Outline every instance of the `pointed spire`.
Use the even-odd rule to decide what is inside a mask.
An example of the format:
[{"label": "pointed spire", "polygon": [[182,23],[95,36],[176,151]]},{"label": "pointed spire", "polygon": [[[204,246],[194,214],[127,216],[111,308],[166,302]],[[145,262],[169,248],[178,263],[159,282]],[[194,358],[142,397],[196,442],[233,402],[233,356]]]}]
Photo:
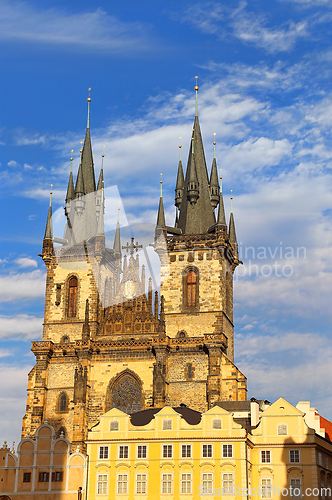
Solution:
[{"label": "pointed spire", "polygon": [[231,210],[229,226],[229,240],[231,244],[233,244],[237,245],[237,239],[236,235],[234,218],[233,213],[233,196],[231,196]]},{"label": "pointed spire", "polygon": [[[227,227],[225,215],[224,205],[223,201],[222,188],[222,178],[220,174],[220,188],[219,205],[218,214],[217,225],[221,226],[225,226]],[[220,172],[221,174],[221,169]]]},{"label": "pointed spire", "polygon": [[[211,204],[208,174],[206,164],[203,143],[200,128],[198,116],[195,116],[192,138],[188,159],[187,168],[185,176],[184,189],[180,210],[178,228],[181,229],[182,233],[187,235],[194,234],[205,234],[210,226],[214,225],[216,221],[213,209]],[[199,192],[199,196],[195,204],[191,204],[188,198],[189,180],[193,174],[191,166],[194,162],[195,167],[195,171]]]},{"label": "pointed spire", "polygon": [[192,152],[189,165],[189,177],[187,187],[187,197],[191,205],[194,205],[199,197],[198,183],[195,163],[194,150],[194,137],[192,137]]},{"label": "pointed spire", "polygon": [[83,196],[84,194],[84,186],[83,175],[82,164],[80,164],[77,176],[75,188],[75,192],[76,198],[79,196]]},{"label": "pointed spire", "polygon": [[53,185],[51,184],[50,198],[48,214],[47,219],[46,227],[44,236],[44,240],[53,240],[53,233],[52,214],[52,189]]},{"label": "pointed spire", "polygon": [[104,236],[104,191],[102,187],[101,192],[101,201],[99,217],[98,216],[97,231],[96,236]]},{"label": "pointed spire", "polygon": [[195,90],[196,95],[195,110],[195,116],[198,116],[198,92],[199,88],[197,84],[197,82],[198,76],[195,76],[196,81]]},{"label": "pointed spire", "polygon": [[161,173],[160,188],[160,198],[158,212],[156,228],[163,228],[163,230],[166,226],[165,219],[163,202],[162,193],[162,183],[163,183],[162,179],[162,175]]},{"label": "pointed spire", "polygon": [[[72,165],[73,159],[71,154],[70,162],[71,160],[71,167],[68,185],[67,189],[66,200],[66,204],[75,199],[75,192],[73,178]],[[73,150],[71,150],[71,153],[73,153]]]},{"label": "pointed spire", "polygon": [[120,207],[118,208],[117,221],[116,229],[113,247],[114,253],[121,255],[121,247],[120,228],[119,220],[120,214]]},{"label": "pointed spire", "polygon": [[175,192],[175,207],[180,208],[181,203],[183,194],[184,184],[184,177],[182,164],[181,157],[181,150],[182,146],[180,144],[179,147],[179,161],[178,168],[176,185]]},{"label": "pointed spire", "polygon": [[85,321],[83,325],[82,331],[82,335],[83,339],[88,339],[90,336],[89,314],[89,299],[86,299],[85,316]]},{"label": "pointed spire", "polygon": [[90,92],[91,88],[89,89],[88,106],[88,110],[87,129],[82,152],[82,156],[81,160],[83,177],[84,185],[84,194],[88,194],[92,192],[96,191],[95,175],[93,163],[93,159],[91,142],[90,133],[90,102],[91,104]]},{"label": "pointed spire", "polygon": [[[215,155],[215,148],[216,142],[214,139],[213,143],[214,147],[214,155],[212,165],[210,180],[210,189],[211,203],[213,210],[215,209],[219,202],[219,186],[217,169],[217,165]],[[215,132],[214,135],[216,135]]]},{"label": "pointed spire", "polygon": [[102,159],[101,166],[100,174],[98,182],[97,189],[98,190],[102,189],[104,186],[103,168],[104,153],[104,150],[105,146],[103,146],[103,154],[101,155]]}]

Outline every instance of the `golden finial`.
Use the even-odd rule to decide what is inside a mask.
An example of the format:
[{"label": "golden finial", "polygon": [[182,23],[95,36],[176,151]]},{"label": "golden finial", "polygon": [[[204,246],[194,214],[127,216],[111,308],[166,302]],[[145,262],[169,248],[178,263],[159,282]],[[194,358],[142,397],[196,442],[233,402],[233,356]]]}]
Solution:
[{"label": "golden finial", "polygon": [[103,159],[105,155],[104,156],[104,152],[105,146],[103,146],[103,152],[101,156],[102,156]]},{"label": "golden finial", "polygon": [[73,155],[73,148],[71,151],[71,159],[70,157],[71,165],[71,171],[72,173],[72,169]]},{"label": "golden finial", "polygon": [[88,104],[88,110],[87,125],[88,130],[90,127],[90,105],[91,101],[90,94],[91,88],[88,89],[89,93],[89,97],[87,98]]},{"label": "golden finial", "polygon": [[160,197],[162,197],[162,183],[163,185],[162,177],[162,173],[159,175],[161,175],[160,186]]},{"label": "golden finial", "polygon": [[52,205],[52,200],[53,188],[53,184],[49,185],[51,186],[50,195],[50,208]]},{"label": "golden finial", "polygon": [[[215,137],[214,138],[213,144],[214,146],[214,159],[215,157],[215,148],[216,144]],[[216,136],[216,133],[213,133],[214,136]]]},{"label": "golden finial", "polygon": [[[180,143],[179,148],[179,161],[181,161],[181,150],[182,146]],[[181,140],[182,137],[180,135],[179,139]]]},{"label": "golden finial", "polygon": [[231,202],[231,213],[233,213],[233,198],[232,194],[233,190],[231,190],[231,198],[230,196]]},{"label": "golden finial", "polygon": [[199,89],[198,84],[197,86],[197,82],[198,76],[195,76],[196,82],[195,89],[196,95],[195,112],[195,116],[198,116],[198,98],[197,93]]}]

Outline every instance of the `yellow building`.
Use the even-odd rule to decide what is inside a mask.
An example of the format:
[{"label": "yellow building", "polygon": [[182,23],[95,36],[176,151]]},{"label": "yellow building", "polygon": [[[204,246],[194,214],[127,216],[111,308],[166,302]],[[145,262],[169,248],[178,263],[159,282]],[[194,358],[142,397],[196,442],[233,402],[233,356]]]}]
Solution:
[{"label": "yellow building", "polygon": [[[87,447],[89,458],[87,499],[128,499],[145,498],[151,500],[162,498],[179,499],[217,498],[223,496],[237,498],[297,498],[311,496],[323,499],[328,497],[328,492],[321,488],[331,488],[332,454],[332,443],[324,437],[325,431],[320,428],[312,408],[306,414],[282,398],[271,404],[257,400],[241,402],[221,402],[202,414],[184,406],[173,408],[169,407],[149,409],[130,416],[114,408],[101,417],[99,423],[92,428],[88,436]],[[311,419],[317,429],[309,428],[306,421]]]}]

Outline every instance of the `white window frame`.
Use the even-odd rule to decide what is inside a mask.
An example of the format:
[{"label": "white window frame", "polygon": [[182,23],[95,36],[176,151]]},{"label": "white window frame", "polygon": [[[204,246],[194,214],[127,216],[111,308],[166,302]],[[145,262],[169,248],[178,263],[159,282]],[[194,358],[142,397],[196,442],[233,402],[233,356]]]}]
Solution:
[{"label": "white window frame", "polygon": [[[300,463],[301,461],[301,456],[300,449],[290,449],[289,452],[289,463],[293,464],[296,463]],[[291,454],[293,453],[295,455],[297,451],[298,453],[298,460],[291,460]],[[295,458],[295,456],[293,457]]]},{"label": "white window frame", "polygon": [[261,479],[261,498],[264,499],[271,499],[272,497],[272,478],[266,477],[262,478]]},{"label": "white window frame", "polygon": [[[121,472],[117,473],[116,490],[116,494],[119,495],[128,495],[129,493],[129,482],[128,473],[124,473]],[[119,489],[120,483],[122,484],[122,483],[126,485],[126,491],[124,492],[125,491],[120,492]],[[126,478],[125,480],[123,479],[120,481],[120,477]]]},{"label": "white window frame", "polygon": [[[161,476],[161,495],[166,495],[173,494],[173,473],[171,472],[163,472]],[[167,490],[168,490],[168,486],[170,482],[170,490],[172,491],[167,491],[165,492],[163,491],[165,481],[167,485]],[[168,477],[165,479],[166,475]]]},{"label": "white window frame", "polygon": [[[118,445],[118,459],[124,460],[128,460],[129,459],[129,455],[130,451],[129,450],[129,446],[127,445]],[[121,448],[123,448],[123,455],[121,458]],[[127,457],[123,456],[125,455],[125,449],[127,452]]]},{"label": "white window frame", "polygon": [[[142,459],[147,459],[148,457],[148,446],[146,445],[137,445],[136,450],[136,455],[137,459],[141,460]],[[142,447],[140,448],[145,449],[145,456],[143,456],[139,457],[139,447]]]},{"label": "white window frame", "polygon": [[[225,443],[223,443],[222,446],[222,458],[233,458],[234,454],[234,449],[233,444]],[[227,449],[226,454],[224,454],[224,450]],[[229,454],[229,452],[231,449],[231,454]]]},{"label": "white window frame", "polygon": [[[190,472],[181,472],[180,477],[180,494],[192,495],[192,473]],[[185,491],[182,490],[185,489]],[[188,487],[189,485],[189,489]]]},{"label": "white window frame", "polygon": [[[181,458],[192,458],[192,445],[190,444],[181,443],[180,445],[181,447]],[[183,453],[183,447],[187,447],[185,449],[185,456]],[[187,453],[189,447],[190,452],[189,457]]]},{"label": "white window frame", "polygon": [[[204,493],[208,495],[213,495],[214,489],[214,476],[212,472],[205,471],[201,473],[201,484],[204,490]],[[206,491],[204,485],[204,483],[211,483],[211,487],[209,486],[208,485]],[[204,477],[204,476],[208,476],[209,477]]]},{"label": "white window frame", "polygon": [[[173,457],[173,445],[171,444],[162,444],[162,458],[165,459],[172,459]],[[164,448],[165,450],[167,446],[167,456],[164,456]],[[171,447],[171,456],[169,456],[169,447]]]},{"label": "white window frame", "polygon": [[[101,496],[108,495],[108,474],[103,472],[101,472],[103,473],[97,472],[96,491],[96,495]],[[104,484],[105,482],[106,484],[106,492],[104,493],[99,493],[99,486],[101,483],[103,488]],[[102,476],[107,478],[102,480],[99,479]]]},{"label": "white window frame", "polygon": [[[230,487],[233,491],[234,489],[234,476],[233,472],[227,472],[227,471],[222,473],[222,496],[226,495],[227,496],[233,495],[232,491],[230,492],[229,493]],[[225,485],[226,482],[226,487]]]},{"label": "white window frame", "polygon": [[[137,495],[147,495],[148,491],[147,490],[147,473],[145,472],[138,472],[137,474],[136,472],[135,483],[135,491]],[[145,491],[143,492],[138,492],[138,486],[139,482],[141,485],[144,484],[145,486]],[[140,481],[138,479],[138,476],[144,476],[144,480],[142,477]]]},{"label": "white window frame", "polygon": [[[271,450],[269,450],[263,449],[265,450],[260,450],[260,463],[263,464],[267,463],[268,464],[272,463],[272,455]],[[266,456],[267,452],[269,455],[269,460],[265,459],[267,458]],[[263,454],[265,454],[265,458],[263,460]]]},{"label": "white window frame", "polygon": [[[302,482],[300,478],[290,478],[290,498],[298,499],[302,498]],[[292,488],[298,488],[300,489],[300,493],[297,495],[293,494]],[[292,484],[292,482],[296,482],[296,485]]]},{"label": "white window frame", "polygon": [[[202,458],[213,458],[213,444],[209,443],[206,443],[202,444]],[[204,455],[204,450],[206,446],[206,455]],[[209,449],[211,449],[211,455],[209,455]],[[210,447],[212,448],[209,448]]]},{"label": "white window frame", "polygon": [[[103,446],[99,446],[98,451],[98,456],[99,460],[108,460],[109,458],[109,446],[105,446],[101,445]],[[107,449],[107,456],[105,456],[106,452]]]},{"label": "white window frame", "polygon": [[172,430],[172,419],[163,419],[163,430]]}]

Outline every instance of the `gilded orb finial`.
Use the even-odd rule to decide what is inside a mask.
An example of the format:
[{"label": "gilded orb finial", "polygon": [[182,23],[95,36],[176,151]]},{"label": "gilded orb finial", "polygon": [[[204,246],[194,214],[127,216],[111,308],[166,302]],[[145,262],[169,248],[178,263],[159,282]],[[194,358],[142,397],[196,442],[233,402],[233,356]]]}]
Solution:
[{"label": "gilded orb finial", "polygon": [[[181,161],[181,150],[182,146],[183,145],[179,144],[179,161]],[[180,135],[179,139],[181,140],[182,137]]]},{"label": "gilded orb finial", "polygon": [[163,185],[162,177],[162,173],[159,175],[161,176],[160,185],[160,197],[162,197],[162,183]]},{"label": "gilded orb finial", "polygon": [[105,146],[103,146],[103,152],[101,156],[104,158],[105,155],[104,154]]},{"label": "gilded orb finial", "polygon": [[195,89],[196,93],[199,89],[199,88],[197,84],[197,82],[198,76],[195,76],[196,82]]},{"label": "gilded orb finial", "polygon": [[230,196],[231,204],[231,213],[233,213],[233,195],[232,197],[233,190],[231,190],[231,198]]},{"label": "gilded orb finial", "polygon": [[88,102],[91,102],[91,99],[90,94],[91,88],[88,89],[89,95],[87,99]]},{"label": "gilded orb finial", "polygon": [[[213,156],[215,159],[215,148],[216,144],[215,137],[214,138],[213,144],[214,146],[214,156]],[[213,133],[214,136],[216,136],[216,133]]]}]

